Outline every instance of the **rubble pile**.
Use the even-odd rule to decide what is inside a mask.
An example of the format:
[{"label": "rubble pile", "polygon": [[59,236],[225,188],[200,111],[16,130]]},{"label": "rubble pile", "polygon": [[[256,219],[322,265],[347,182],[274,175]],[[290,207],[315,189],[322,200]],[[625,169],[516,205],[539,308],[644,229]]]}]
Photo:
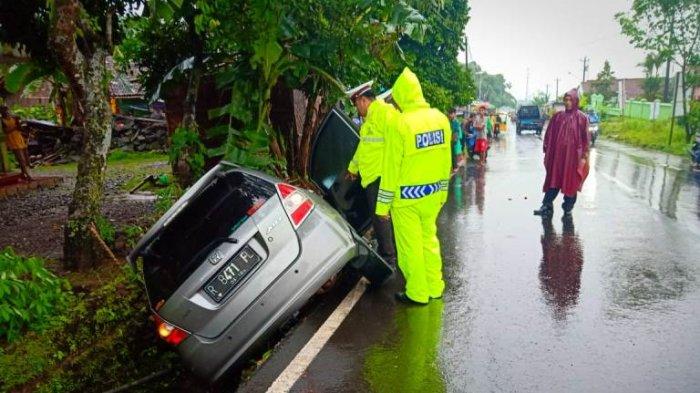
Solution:
[{"label": "rubble pile", "polygon": [[117,116],[114,121],[111,145],[111,149],[118,148],[127,151],[165,151],[167,148],[167,141],[168,135],[166,122],[162,119],[140,118],[121,116]]},{"label": "rubble pile", "polygon": [[[46,121],[28,120],[24,122],[23,131],[28,140],[30,159],[33,165],[48,164],[59,164],[78,160],[82,144],[82,134],[74,131],[71,127],[62,127]],[[166,121],[162,118],[122,116],[116,115],[113,121],[113,127],[111,143],[111,149],[120,149],[126,151],[167,151],[168,135]]]}]

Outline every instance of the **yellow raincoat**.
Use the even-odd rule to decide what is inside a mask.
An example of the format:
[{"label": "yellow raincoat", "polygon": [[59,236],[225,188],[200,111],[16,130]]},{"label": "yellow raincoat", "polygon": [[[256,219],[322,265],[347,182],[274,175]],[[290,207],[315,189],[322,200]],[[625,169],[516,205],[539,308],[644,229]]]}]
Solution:
[{"label": "yellow raincoat", "polygon": [[383,216],[390,212],[393,223],[398,255],[398,264],[406,280],[406,294],[411,300],[421,303],[427,303],[429,299],[441,297],[445,286],[442,277],[442,263],[436,225],[437,216],[446,199],[451,169],[451,128],[448,118],[439,111],[430,107],[423,97],[421,86],[415,74],[406,68],[397,79],[392,90],[394,100],[402,111],[394,123],[394,127],[385,134],[386,142],[383,167],[376,211],[377,215]]},{"label": "yellow raincoat", "polygon": [[381,175],[385,142],[385,132],[394,122],[399,113],[393,105],[385,103],[382,99],[377,99],[369,105],[365,120],[360,130],[360,142],[347,170],[353,174],[359,174],[361,178],[361,184],[364,189],[370,184],[377,180]]}]

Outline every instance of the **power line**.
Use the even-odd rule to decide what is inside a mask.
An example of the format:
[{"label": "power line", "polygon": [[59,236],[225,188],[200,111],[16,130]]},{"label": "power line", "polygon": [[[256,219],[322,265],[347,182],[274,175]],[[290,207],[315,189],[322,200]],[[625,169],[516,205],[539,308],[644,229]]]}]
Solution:
[{"label": "power line", "polygon": [[526,83],[525,100],[528,101],[529,97],[529,75],[530,73],[529,68],[526,68]]}]

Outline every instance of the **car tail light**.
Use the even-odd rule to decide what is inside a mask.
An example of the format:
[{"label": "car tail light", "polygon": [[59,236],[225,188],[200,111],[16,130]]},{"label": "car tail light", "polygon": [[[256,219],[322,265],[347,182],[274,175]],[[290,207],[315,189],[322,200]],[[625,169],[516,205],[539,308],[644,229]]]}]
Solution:
[{"label": "car tail light", "polygon": [[314,206],[313,201],[309,198],[300,190],[295,187],[285,183],[278,183],[277,186],[278,191],[283,203],[284,208],[295,228],[298,228],[304,220],[308,217]]},{"label": "car tail light", "polygon": [[183,340],[189,337],[189,333],[183,330],[164,321],[161,317],[154,313],[154,318],[156,325],[156,329],[160,338],[164,340],[169,344],[176,346],[180,344]]}]

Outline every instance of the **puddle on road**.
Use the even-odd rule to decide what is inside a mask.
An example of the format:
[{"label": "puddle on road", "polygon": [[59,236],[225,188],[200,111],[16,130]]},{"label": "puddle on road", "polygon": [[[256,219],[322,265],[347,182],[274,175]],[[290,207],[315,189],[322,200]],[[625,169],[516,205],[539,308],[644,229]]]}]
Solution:
[{"label": "puddle on road", "polygon": [[539,272],[539,276],[544,297],[552,312],[555,319],[559,321],[565,321],[570,309],[574,308],[577,304],[581,285],[581,276],[584,259],[582,246],[578,235],[575,231],[573,220],[568,220],[563,223],[562,233],[558,235],[554,227],[552,220],[542,219],[543,233],[541,237],[542,251],[542,260]]},{"label": "puddle on road", "polygon": [[425,307],[401,307],[397,309],[392,329],[389,329],[381,341],[368,349],[365,358],[363,374],[372,392],[380,393],[389,392],[433,392],[437,393],[446,391],[444,381],[438,363],[438,356],[440,339],[442,328],[442,316],[444,305],[443,300],[433,300]]}]

